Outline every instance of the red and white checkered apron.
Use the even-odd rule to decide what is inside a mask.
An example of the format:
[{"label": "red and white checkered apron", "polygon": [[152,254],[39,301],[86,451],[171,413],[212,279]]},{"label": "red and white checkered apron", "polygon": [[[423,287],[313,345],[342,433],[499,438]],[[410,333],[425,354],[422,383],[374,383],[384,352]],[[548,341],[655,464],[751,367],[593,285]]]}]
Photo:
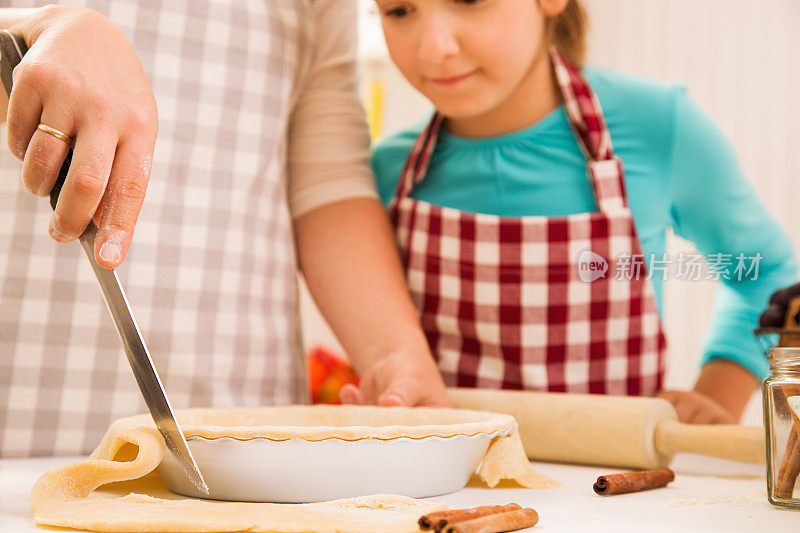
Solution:
[{"label": "red and white checkered apron", "polygon": [[[408,194],[424,179],[444,118],[437,113],[417,140],[406,162],[391,208],[398,242],[405,259],[410,290],[432,350],[447,386],[538,390],[637,395],[652,395],[662,387],[665,341],[652,288],[643,268],[638,276],[624,268],[642,250],[626,197],[621,160],[614,156],[610,137],[600,105],[582,73],[553,53],[553,65],[572,127],[588,161],[587,166],[599,207],[599,211],[560,217],[531,216],[511,217],[465,212],[413,199]],[[587,281],[603,274],[604,259],[609,266],[603,277]]]}]

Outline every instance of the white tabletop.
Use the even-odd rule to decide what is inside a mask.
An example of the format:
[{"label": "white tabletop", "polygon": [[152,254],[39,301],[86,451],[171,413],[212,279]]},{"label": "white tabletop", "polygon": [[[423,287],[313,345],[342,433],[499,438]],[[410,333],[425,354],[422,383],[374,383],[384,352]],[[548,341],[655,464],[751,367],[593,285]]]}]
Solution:
[{"label": "white tabletop", "polygon": [[[598,476],[618,471],[614,469],[553,464],[535,464],[537,469],[563,483],[563,487],[551,490],[527,490],[516,488],[487,488],[468,487],[456,493],[437,498],[454,507],[470,507],[486,504],[503,504],[513,502],[536,509],[541,521],[532,531],[651,532],[745,532],[796,533],[800,527],[800,512],[772,507],[767,501],[763,467],[688,455],[677,457],[672,466],[676,473],[676,480],[667,487],[640,493],[601,497],[593,494],[592,485]],[[46,470],[59,467],[80,458],[0,459],[0,532],[21,532],[45,531],[34,527],[27,496],[35,480]]]}]

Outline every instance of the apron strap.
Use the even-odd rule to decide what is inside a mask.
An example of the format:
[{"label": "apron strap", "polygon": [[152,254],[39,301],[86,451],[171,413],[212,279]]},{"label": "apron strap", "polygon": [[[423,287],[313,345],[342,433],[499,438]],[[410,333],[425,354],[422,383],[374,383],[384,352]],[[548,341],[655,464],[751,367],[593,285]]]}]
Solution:
[{"label": "apron strap", "polygon": [[406,161],[397,184],[394,196],[390,204],[390,210],[394,211],[396,205],[410,194],[414,187],[424,179],[426,173],[435,148],[444,118],[445,117],[436,111],[426,127],[417,138]]},{"label": "apron strap", "polygon": [[613,211],[626,206],[627,202],[624,184],[624,174],[621,160],[614,154],[610,134],[599,102],[595,94],[579,69],[568,63],[553,49],[550,54],[555,75],[560,88],[566,111],[577,140],[587,160],[587,172],[594,188],[599,209],[604,212]]}]

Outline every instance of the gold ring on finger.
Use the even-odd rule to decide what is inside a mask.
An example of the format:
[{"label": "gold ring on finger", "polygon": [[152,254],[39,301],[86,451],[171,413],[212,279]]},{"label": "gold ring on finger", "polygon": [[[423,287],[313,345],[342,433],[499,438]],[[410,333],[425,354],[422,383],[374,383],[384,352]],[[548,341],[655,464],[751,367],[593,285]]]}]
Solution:
[{"label": "gold ring on finger", "polygon": [[73,138],[68,135],[60,131],[45,124],[41,123],[37,127],[37,129],[47,133],[66,143],[71,146]]}]

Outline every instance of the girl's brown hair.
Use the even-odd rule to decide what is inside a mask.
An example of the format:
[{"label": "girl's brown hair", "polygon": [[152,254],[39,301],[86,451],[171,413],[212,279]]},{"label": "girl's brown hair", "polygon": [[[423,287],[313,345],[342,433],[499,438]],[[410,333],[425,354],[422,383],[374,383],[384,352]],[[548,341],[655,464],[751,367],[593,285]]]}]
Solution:
[{"label": "girl's brown hair", "polygon": [[581,0],[569,0],[564,10],[557,16],[547,19],[546,27],[548,43],[556,49],[566,61],[576,66],[581,66],[585,58],[586,50],[586,36],[588,28],[588,18]]}]

